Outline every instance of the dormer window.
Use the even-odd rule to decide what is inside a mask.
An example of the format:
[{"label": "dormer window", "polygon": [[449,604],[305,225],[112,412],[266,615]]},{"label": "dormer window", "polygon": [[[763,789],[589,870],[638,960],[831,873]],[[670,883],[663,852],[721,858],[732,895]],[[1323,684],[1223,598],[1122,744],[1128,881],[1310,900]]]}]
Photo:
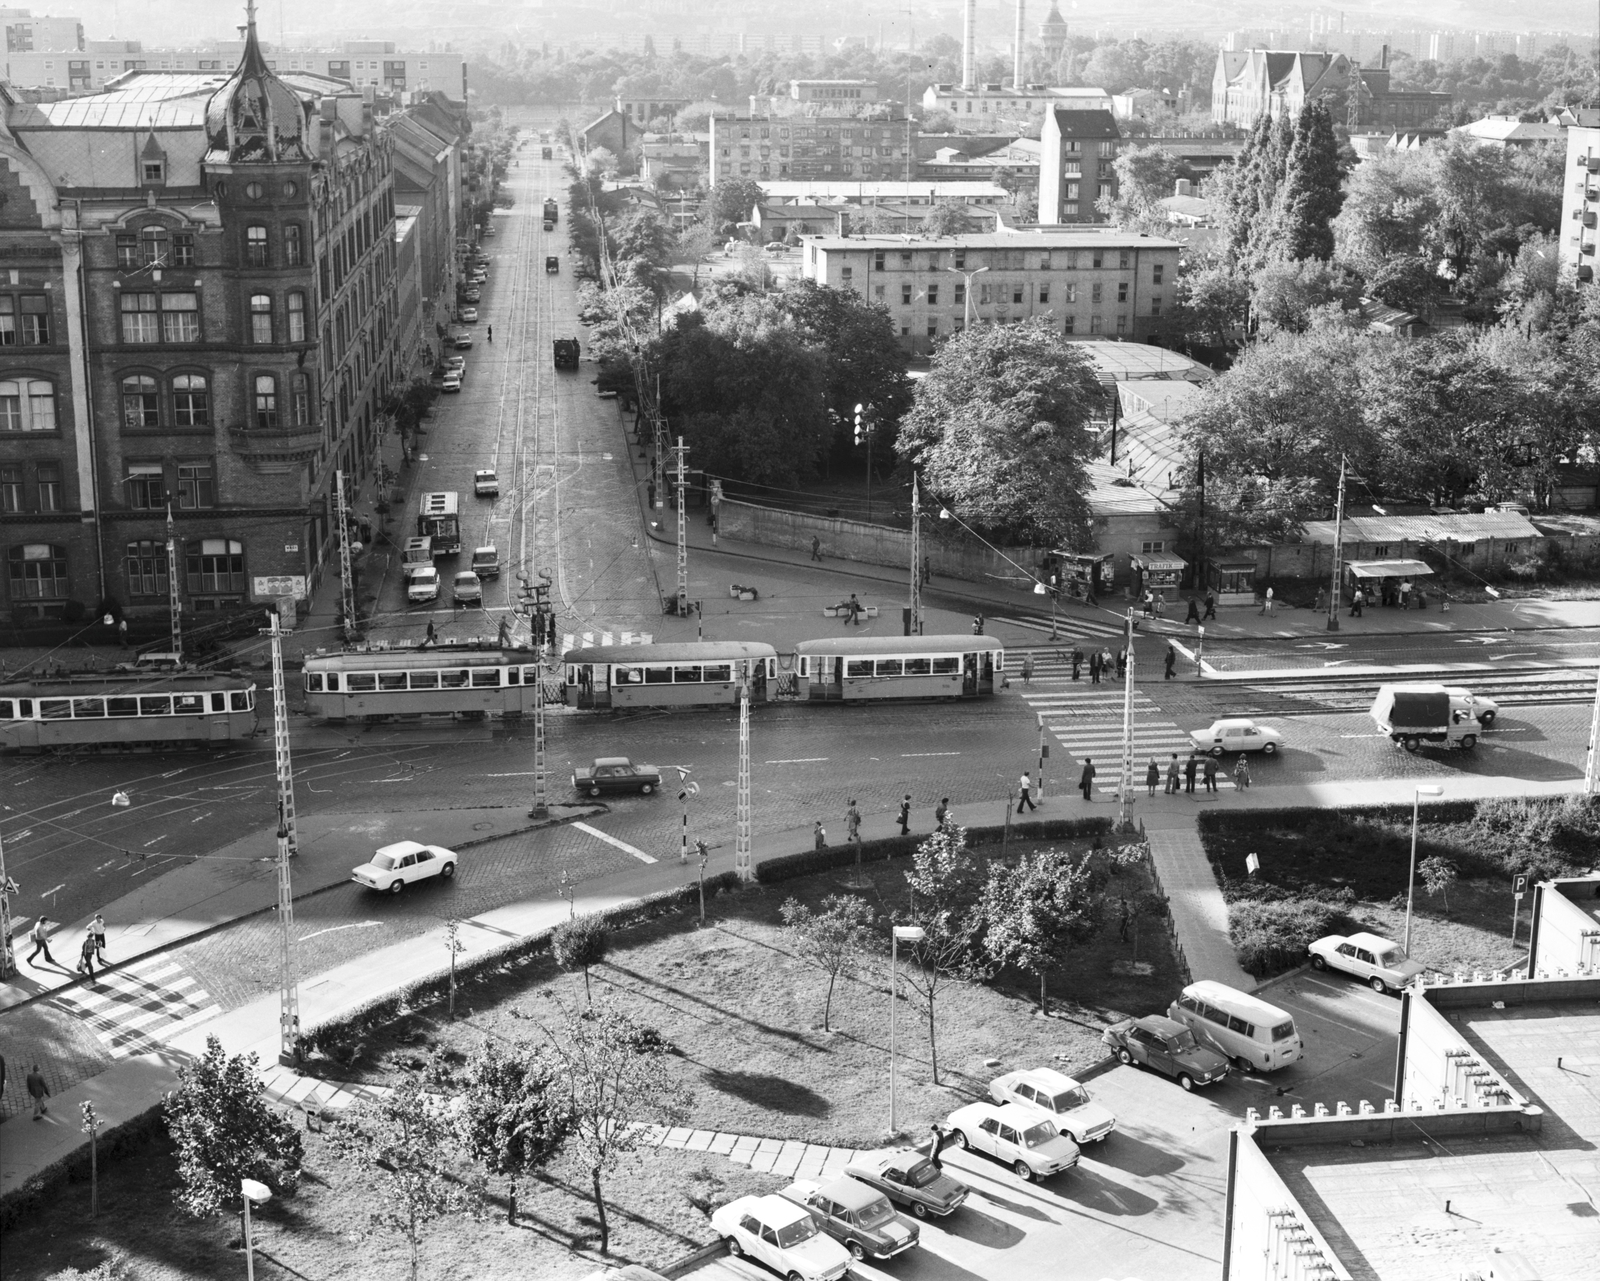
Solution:
[{"label": "dormer window", "polygon": [[165,167],[163,161],[143,161],[142,166],[142,181],[147,184],[164,184],[165,178]]}]

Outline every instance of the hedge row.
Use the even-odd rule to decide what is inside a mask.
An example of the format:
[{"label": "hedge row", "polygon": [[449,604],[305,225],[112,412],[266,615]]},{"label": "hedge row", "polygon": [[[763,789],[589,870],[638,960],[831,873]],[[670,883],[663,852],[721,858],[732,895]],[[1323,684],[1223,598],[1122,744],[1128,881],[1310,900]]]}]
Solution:
[{"label": "hedge row", "polygon": [[[24,1216],[53,1197],[64,1184],[85,1180],[90,1177],[90,1152],[86,1144],[46,1167],[19,1187],[0,1197],[0,1233],[6,1232]],[[97,1159],[103,1166],[141,1147],[155,1134],[165,1130],[164,1099],[117,1125],[101,1129],[97,1139]]]}]

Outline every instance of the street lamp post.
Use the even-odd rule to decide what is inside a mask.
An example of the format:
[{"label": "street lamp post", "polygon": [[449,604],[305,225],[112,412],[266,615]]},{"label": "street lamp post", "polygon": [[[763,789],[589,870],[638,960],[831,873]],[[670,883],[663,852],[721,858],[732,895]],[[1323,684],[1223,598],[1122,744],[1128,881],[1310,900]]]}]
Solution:
[{"label": "street lamp post", "polygon": [[953,267],[944,268],[946,270],[964,277],[965,281],[964,314],[964,328],[970,329],[972,322],[972,278],[990,269],[986,266],[967,271]]},{"label": "street lamp post", "polygon": [[895,926],[892,930],[891,959],[891,1046],[889,1079],[890,1091],[890,1134],[897,1133],[896,1088],[897,1018],[897,981],[898,971],[897,950],[899,941],[914,943],[922,941],[927,933],[921,926]]},{"label": "street lamp post", "polygon": [[1412,918],[1416,864],[1420,801],[1421,795],[1442,796],[1443,788],[1437,785],[1417,784],[1414,789],[1414,800],[1407,901],[1403,945],[1403,952],[1410,957]]},{"label": "street lamp post", "polygon": [[253,1254],[253,1240],[251,1222],[251,1204],[263,1204],[271,1199],[271,1191],[267,1186],[255,1180],[246,1178],[241,1180],[240,1188],[243,1204],[244,1242],[247,1265],[247,1281],[254,1281]]}]

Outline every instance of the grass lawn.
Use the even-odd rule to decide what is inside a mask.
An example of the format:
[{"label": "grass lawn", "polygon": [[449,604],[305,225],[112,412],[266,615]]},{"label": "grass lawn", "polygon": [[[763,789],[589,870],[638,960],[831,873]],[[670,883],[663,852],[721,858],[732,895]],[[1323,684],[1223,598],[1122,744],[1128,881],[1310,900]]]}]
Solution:
[{"label": "grass lawn", "polygon": [[[877,1145],[886,1135],[889,1010],[887,948],[835,992],[830,1031],[821,1029],[825,978],[793,955],[778,910],[791,895],[814,907],[852,874],[846,869],[716,897],[705,930],[686,912],[615,934],[609,958],[590,974],[593,987],[657,1029],[678,1050],[673,1066],[694,1094],[689,1126],[846,1146]],[[1051,1018],[1036,1017],[1034,979],[1003,974],[993,986],[949,985],[937,1011],[941,1084],[933,1084],[926,1019],[902,983],[899,1010],[901,1128],[919,1139],[951,1109],[979,1095],[998,1071],[1050,1062],[1069,1072],[1101,1060],[1100,1028],[1125,1015],[1164,1010],[1180,984],[1165,930],[1146,924],[1139,954],[1150,973],[1132,973],[1132,942],[1120,940],[1115,912],[1099,938],[1073,952],[1050,978]],[[240,1272],[236,1223],[197,1223],[173,1209],[175,1174],[164,1138],[103,1170],[100,1220],[86,1223],[87,1187],[72,1185],[7,1235],[3,1276],[42,1281],[65,1266],[88,1267],[105,1258],[127,1258],[140,1281],[227,1276]],[[597,1233],[586,1174],[561,1158],[518,1193],[523,1222],[507,1228],[502,1201],[493,1219],[437,1224],[423,1245],[426,1275],[577,1277],[597,1268]],[[385,1082],[415,1068],[430,1054],[466,1055],[489,1037],[537,1039],[559,1002],[583,1001],[583,981],[540,957],[461,991],[454,1023],[441,1006],[414,1011],[368,1037],[350,1068],[326,1064],[328,1076]],[[282,1269],[257,1261],[261,1276],[398,1278],[406,1274],[407,1250],[402,1239],[361,1236],[370,1197],[363,1178],[309,1133],[306,1178],[298,1194],[263,1210],[260,1240]],[[661,1265],[710,1239],[709,1210],[740,1194],[776,1189],[780,1181],[710,1155],[650,1149],[607,1180],[613,1259]],[[862,892],[881,912],[904,902],[903,861],[867,865],[874,887]],[[1141,867],[1110,883],[1111,900],[1149,887]],[[504,1198],[503,1180],[491,1181],[492,1198]]]}]

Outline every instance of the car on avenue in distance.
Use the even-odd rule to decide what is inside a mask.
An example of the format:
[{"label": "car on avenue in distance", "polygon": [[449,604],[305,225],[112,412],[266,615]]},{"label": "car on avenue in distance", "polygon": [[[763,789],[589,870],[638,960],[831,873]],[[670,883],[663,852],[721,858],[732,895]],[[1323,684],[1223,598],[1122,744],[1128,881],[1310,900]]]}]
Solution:
[{"label": "car on avenue in distance", "polygon": [[846,1175],[883,1192],[895,1203],[909,1207],[917,1217],[949,1215],[967,1199],[969,1188],[933,1164],[924,1151],[914,1148],[859,1152],[845,1168]]},{"label": "car on avenue in distance", "polygon": [[452,335],[451,340],[453,347],[458,350],[467,350],[473,347],[473,338],[470,331],[458,331]]},{"label": "car on avenue in distance", "polygon": [[442,379],[441,390],[448,393],[458,393],[462,390],[463,376],[461,369],[451,368],[446,371]]},{"label": "car on avenue in distance", "polygon": [[1032,1110],[1053,1120],[1058,1128],[1080,1146],[1106,1139],[1115,1129],[1116,1117],[1110,1110],[1093,1100],[1086,1088],[1073,1078],[1050,1067],[1010,1072],[995,1079],[989,1085],[989,1094],[998,1103],[1012,1103]]},{"label": "car on avenue in distance", "polygon": [[962,1106],[949,1114],[947,1121],[957,1146],[983,1153],[1010,1167],[1017,1176],[1025,1181],[1048,1177],[1077,1165],[1080,1154],[1078,1146],[1072,1139],[1061,1133],[1053,1121],[1017,1104],[995,1104],[985,1100]]},{"label": "car on avenue in distance", "polygon": [[1139,1064],[1173,1077],[1186,1092],[1199,1086],[1219,1082],[1229,1074],[1229,1064],[1225,1057],[1199,1044],[1191,1030],[1173,1019],[1160,1015],[1150,1015],[1135,1019],[1126,1019],[1105,1029],[1101,1039],[1125,1065]]},{"label": "car on avenue in distance", "polygon": [[486,545],[475,548],[472,553],[471,569],[481,579],[499,578],[501,568],[497,548],[493,545]]},{"label": "car on avenue in distance", "polygon": [[1364,932],[1347,936],[1330,934],[1307,945],[1311,964],[1316,970],[1338,969],[1360,979],[1379,993],[1401,990],[1428,967],[1408,957],[1399,944],[1376,935]]},{"label": "car on avenue in distance", "polygon": [[412,604],[429,602],[437,599],[441,589],[441,579],[438,571],[432,564],[408,566],[406,585],[407,601]]},{"label": "car on avenue in distance", "polygon": [[462,323],[476,323],[479,319],[477,307],[472,306],[466,306],[461,309],[459,313],[459,318]]},{"label": "car on avenue in distance", "polygon": [[446,358],[444,363],[446,370],[454,369],[462,372],[463,376],[466,366],[466,357],[458,355],[451,355]]},{"label": "car on avenue in distance", "polygon": [[810,1180],[798,1180],[779,1191],[779,1195],[806,1208],[823,1232],[841,1242],[855,1260],[891,1258],[917,1245],[921,1234],[918,1225],[897,1214],[883,1192],[844,1175],[820,1183]]},{"label": "car on avenue in distance", "polygon": [[574,789],[595,798],[605,792],[638,792],[647,796],[661,786],[661,774],[657,767],[647,764],[634,765],[628,757],[603,757],[594,759],[592,766],[574,768],[572,779]]},{"label": "car on avenue in distance", "polygon": [[474,492],[476,496],[499,496],[499,487],[497,473],[492,469],[479,469],[474,472]]},{"label": "car on avenue in distance", "polygon": [[453,602],[456,607],[474,605],[481,606],[483,602],[482,585],[478,575],[471,570],[462,570],[455,574],[452,586]]},{"label": "car on avenue in distance", "polygon": [[747,1256],[770,1267],[789,1281],[841,1281],[848,1271],[852,1257],[843,1246],[821,1231],[809,1211],[777,1194],[742,1197],[716,1209],[711,1216],[711,1227],[726,1243],[731,1254]]},{"label": "car on avenue in distance", "polygon": [[406,840],[378,848],[369,861],[353,869],[352,878],[359,885],[397,895],[406,885],[436,877],[448,880],[455,876],[457,855],[449,849]]},{"label": "car on avenue in distance", "polygon": [[1195,750],[1219,757],[1228,752],[1260,751],[1267,756],[1278,752],[1282,745],[1282,736],[1279,731],[1244,718],[1219,719],[1206,729],[1191,732],[1189,736]]}]

